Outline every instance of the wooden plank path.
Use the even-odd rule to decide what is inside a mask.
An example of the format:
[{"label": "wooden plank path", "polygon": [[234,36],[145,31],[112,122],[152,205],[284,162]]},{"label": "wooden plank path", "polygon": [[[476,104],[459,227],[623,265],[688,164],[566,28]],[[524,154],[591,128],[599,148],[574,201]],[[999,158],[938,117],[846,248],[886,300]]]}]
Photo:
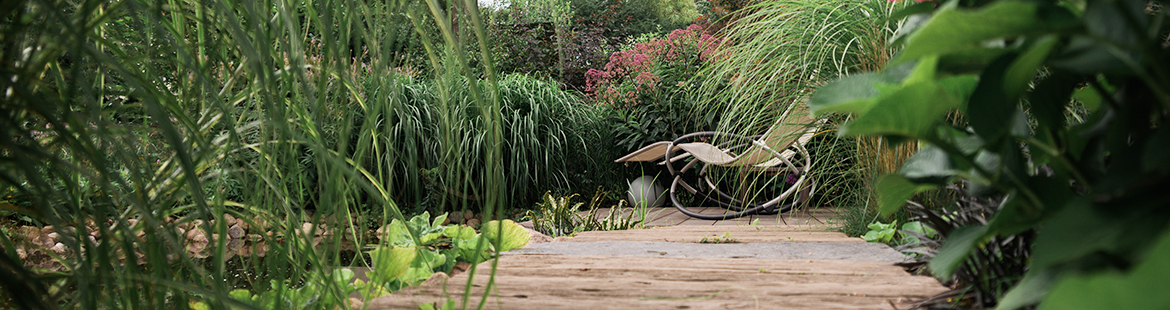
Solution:
[{"label": "wooden plank path", "polygon": [[[867,255],[853,259],[824,259],[822,253],[774,253],[801,258],[773,259],[719,257],[722,248],[762,246],[827,246],[847,249],[879,246],[829,230],[833,212],[823,211],[785,215],[782,220],[774,216],[721,221],[707,221],[677,217],[678,213],[663,208],[648,229],[581,233],[571,238],[557,238],[554,243],[530,245],[531,249],[556,247],[585,248],[602,244],[628,245],[634,242],[677,248],[685,253],[648,252],[644,254],[559,255],[521,249],[501,256],[490,296],[485,303],[487,309],[907,309],[908,303],[948,291],[931,277],[911,275],[889,261],[876,261]],[[420,304],[442,303],[449,299],[460,301],[470,272],[463,272],[450,277],[440,274],[424,283],[368,302],[369,309],[418,309]],[[490,262],[480,265],[474,276],[470,308],[475,308],[488,285],[491,266]],[[697,244],[701,239],[728,236],[738,242],[733,244]],[[692,253],[697,248],[712,249],[714,253]]]}]

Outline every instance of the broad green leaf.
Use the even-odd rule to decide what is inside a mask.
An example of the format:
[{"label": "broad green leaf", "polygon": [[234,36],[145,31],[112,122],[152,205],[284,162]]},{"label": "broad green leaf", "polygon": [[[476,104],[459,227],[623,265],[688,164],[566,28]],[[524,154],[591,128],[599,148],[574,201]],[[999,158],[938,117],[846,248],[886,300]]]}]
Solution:
[{"label": "broad green leaf", "polygon": [[954,272],[966,259],[984,237],[988,230],[988,226],[966,226],[955,230],[949,235],[936,255],[928,264],[929,267],[939,279],[945,280],[950,278]]},{"label": "broad green leaf", "polygon": [[337,284],[338,286],[343,287],[349,286],[350,282],[354,277],[354,273],[351,269],[345,268],[337,268],[331,273],[333,282]]},{"label": "broad green leaf", "polygon": [[976,9],[963,9],[951,2],[936,11],[933,17],[910,37],[905,49],[897,56],[893,63],[897,63],[914,60],[927,55],[942,55],[971,48],[977,48],[985,42],[994,39],[1011,39],[1024,35],[1045,33],[1074,26],[1075,18],[1066,10],[1055,6],[1023,1],[999,1],[985,7]]},{"label": "broad green leaf", "polygon": [[816,115],[823,115],[831,113],[857,113],[867,111],[876,101],[877,91],[873,84],[883,83],[892,84],[897,81],[891,81],[879,73],[864,73],[852,75],[838,79],[818,88],[811,97],[808,104],[810,111]]},{"label": "broad green leaf", "polygon": [[951,177],[955,175],[954,166],[950,158],[945,151],[935,146],[927,146],[908,158],[899,171],[899,174],[914,182],[921,183],[928,183],[943,184]]},{"label": "broad green leaf", "polygon": [[431,233],[428,233],[420,237],[420,243],[423,245],[429,245],[434,241],[438,239],[443,236],[442,232],[435,232]]},{"label": "broad green leaf", "polygon": [[956,51],[940,56],[938,68],[940,72],[944,72],[960,74],[971,74],[980,72],[984,68],[993,61],[1011,50],[997,47],[973,47],[971,48]]},{"label": "broad green leaf", "polygon": [[1073,94],[1073,98],[1085,106],[1090,111],[1095,111],[1099,108],[1102,101],[1102,96],[1096,89],[1090,86],[1086,86],[1076,90]]},{"label": "broad green leaf", "polygon": [[1144,34],[1133,29],[1148,29],[1150,18],[1145,4],[1139,1],[1085,1],[1086,8],[1082,16],[1084,28],[1089,34],[1072,36],[1063,52],[1050,63],[1053,67],[1082,74],[1119,74],[1126,75],[1135,73],[1132,64],[1142,63],[1139,49],[1117,47],[1141,46]]},{"label": "broad green leaf", "polygon": [[504,252],[525,246],[531,238],[531,234],[523,227],[511,220],[506,219],[502,221],[493,220],[486,223],[481,228],[481,235],[489,240],[495,247],[498,252]]},{"label": "broad green leaf", "polygon": [[866,73],[856,74],[840,78],[818,88],[811,97],[808,104],[810,111],[816,115],[823,115],[831,113],[859,113],[867,111],[876,101],[881,87],[899,85],[915,68],[914,62],[900,65],[888,67],[880,73]]},{"label": "broad green leaf", "polygon": [[[1036,119],[1037,125],[1036,131],[1039,138],[1047,140],[1051,140],[1046,133],[1057,130],[1065,129],[1066,120],[1065,109],[1069,102],[1069,97],[1080,80],[1068,74],[1053,74],[1039,82],[1027,96],[1030,105],[1029,112]],[[1049,144],[1054,144],[1055,141],[1044,141]]]},{"label": "broad green leaf", "polygon": [[386,247],[381,247],[370,252],[371,259],[373,263],[373,268],[375,272],[374,277],[386,281],[400,277],[406,273],[407,269],[409,269],[417,254],[416,247],[398,247],[394,248]]},{"label": "broad green leaf", "polygon": [[1042,218],[1037,206],[1030,205],[1030,202],[1015,193],[1009,195],[1001,208],[987,224],[1002,235],[1014,235],[1028,230],[1034,227]]},{"label": "broad green leaf", "polygon": [[1158,128],[1148,140],[1143,156],[1142,170],[1157,171],[1163,173],[1170,172],[1170,160],[1166,160],[1166,154],[1170,154],[1170,127],[1165,124]]},{"label": "broad green leaf", "polygon": [[1026,51],[1014,60],[1014,61],[1008,68],[1003,78],[1003,89],[1007,98],[1017,98],[1028,86],[1034,78],[1038,69],[1047,57],[1049,53],[1059,42],[1058,37],[1049,35],[1042,38],[1036,42]]},{"label": "broad green leaf", "polygon": [[952,145],[965,155],[973,155],[984,147],[984,141],[977,135],[950,126],[940,127],[939,133],[939,137]]},{"label": "broad green leaf", "polygon": [[1170,229],[1162,234],[1143,260],[1126,274],[1110,270],[1089,274],[1074,275],[1063,278],[1055,285],[1037,309],[1102,309],[1106,310],[1121,309],[1170,309],[1170,294],[1166,294],[1166,280],[1170,278]]},{"label": "broad green leaf", "polygon": [[919,83],[934,82],[935,80],[937,69],[939,59],[937,55],[935,56],[926,56],[919,60],[914,68],[902,83],[903,84],[912,84]]},{"label": "broad green leaf", "polygon": [[460,225],[452,225],[445,228],[443,234],[444,235],[453,239],[460,240],[470,239],[476,235],[476,231],[472,227]]},{"label": "broad green leaf", "polygon": [[430,216],[428,211],[424,211],[424,212],[415,216],[408,221],[407,226],[413,231],[417,233],[422,233],[431,227],[429,222]]},{"label": "broad green leaf", "polygon": [[929,238],[932,238],[938,235],[938,232],[934,229],[924,225],[919,221],[911,221],[903,224],[901,230],[917,233]]},{"label": "broad green leaf", "polygon": [[1011,119],[1007,116],[1015,109],[1019,102],[1018,98],[1009,98],[1004,89],[1004,77],[1008,68],[1018,56],[1014,53],[1007,54],[996,60],[983,71],[979,78],[979,82],[964,111],[968,123],[988,144],[997,144],[1007,133],[1010,128]]},{"label": "broad green leaf", "polygon": [[1090,253],[1114,249],[1123,230],[1111,217],[1094,210],[1092,203],[1086,198],[1077,198],[1059,212],[1043,223],[1040,229],[1033,249],[1032,260],[1032,268],[1046,268],[1053,265],[1078,259]]},{"label": "broad green leaf", "polygon": [[456,240],[455,244],[460,250],[460,258],[465,261],[475,264],[481,262],[489,257],[489,253],[486,251],[481,251],[477,252],[476,248],[481,238],[486,238],[482,235],[477,235],[473,237],[462,241]]},{"label": "broad green leaf", "polygon": [[383,227],[382,239],[388,246],[395,247],[410,247],[415,246],[415,242],[410,232],[402,221],[395,219],[393,219],[390,224]]},{"label": "broad green leaf", "polygon": [[922,82],[905,85],[890,95],[883,95],[875,105],[863,114],[858,116],[853,122],[842,126],[840,135],[845,136],[872,135],[893,135],[913,138],[926,137],[934,130],[934,125],[943,120],[948,111],[958,106],[959,101],[936,82]]},{"label": "broad green leaf", "polygon": [[887,174],[880,177],[876,183],[879,205],[879,213],[884,217],[892,214],[903,206],[906,200],[910,198],[917,193],[934,188],[934,185],[919,185],[911,182],[901,175],[893,174]]},{"label": "broad green leaf", "polygon": [[434,274],[434,272],[432,269],[424,267],[410,267],[399,279],[403,283],[407,285],[417,285],[423,281],[424,281]]},{"label": "broad green leaf", "polygon": [[446,261],[445,255],[433,250],[423,250],[416,256],[415,261],[411,263],[413,266],[422,267],[433,270],[436,267],[442,266]]},{"label": "broad green leaf", "polygon": [[1036,304],[1041,301],[1047,293],[1055,278],[1054,272],[1050,269],[1040,270],[1032,269],[1009,291],[1004,296],[997,305],[996,310],[1012,310]]},{"label": "broad green leaf", "polygon": [[198,301],[200,302],[193,302],[189,303],[190,309],[195,310],[210,310],[211,308],[207,303],[203,301]]},{"label": "broad green leaf", "polygon": [[229,292],[229,297],[233,298],[233,299],[247,303],[251,303],[252,295],[250,291],[246,289],[236,289]]},{"label": "broad green leaf", "polygon": [[443,222],[447,219],[448,215],[448,213],[444,213],[435,217],[435,218],[432,222],[431,227],[433,228],[437,228],[443,226]]},{"label": "broad green leaf", "polygon": [[983,175],[973,168],[972,167],[970,175],[976,178],[988,180],[994,180],[997,178],[1000,171],[1001,163],[1001,155],[985,149],[981,149],[976,155],[974,161],[977,166],[994,175]]},{"label": "broad green leaf", "polygon": [[949,76],[938,80],[938,83],[945,89],[947,93],[956,98],[961,102],[960,106],[965,106],[967,101],[975,90],[979,80],[978,76],[974,74],[966,74],[964,75]]}]

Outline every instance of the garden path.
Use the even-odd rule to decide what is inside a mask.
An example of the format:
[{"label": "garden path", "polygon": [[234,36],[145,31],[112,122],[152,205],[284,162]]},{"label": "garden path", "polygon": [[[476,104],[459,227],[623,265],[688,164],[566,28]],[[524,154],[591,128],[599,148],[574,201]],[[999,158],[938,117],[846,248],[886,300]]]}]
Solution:
[{"label": "garden path", "polygon": [[[906,259],[885,245],[869,243],[831,231],[834,213],[828,210],[720,221],[694,220],[672,209],[659,209],[650,224],[653,228],[635,230],[583,232],[572,238],[557,238],[553,242],[536,244],[506,253],[499,258],[493,291],[486,303],[486,309],[908,309],[911,303],[948,290],[932,277],[911,275],[895,264]],[[369,309],[418,309],[420,304],[459,300],[471,273],[463,272],[449,278],[441,274],[416,287],[409,288],[368,302]],[[480,265],[474,276],[470,309],[475,307],[488,283],[491,266],[490,262]]]}]

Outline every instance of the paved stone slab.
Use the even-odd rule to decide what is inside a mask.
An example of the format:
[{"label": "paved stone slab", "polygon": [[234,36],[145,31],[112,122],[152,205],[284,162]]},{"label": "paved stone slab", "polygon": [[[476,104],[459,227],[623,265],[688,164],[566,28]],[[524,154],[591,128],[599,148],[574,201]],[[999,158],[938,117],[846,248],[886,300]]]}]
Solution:
[{"label": "paved stone slab", "polygon": [[630,241],[596,241],[594,242],[556,242],[536,244],[504,253],[506,255],[564,255],[587,256],[629,256],[679,258],[729,258],[811,260],[843,260],[899,263],[906,261],[907,257],[883,244],[848,242],[769,242],[747,243],[693,243]]}]

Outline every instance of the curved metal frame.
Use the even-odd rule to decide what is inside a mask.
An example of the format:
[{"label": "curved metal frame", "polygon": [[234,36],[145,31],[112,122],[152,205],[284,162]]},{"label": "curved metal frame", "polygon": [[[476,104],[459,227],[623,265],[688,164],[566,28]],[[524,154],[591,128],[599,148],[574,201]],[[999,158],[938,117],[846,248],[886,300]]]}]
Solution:
[{"label": "curved metal frame", "polygon": [[[799,168],[787,159],[781,156],[780,152],[755,139],[759,136],[751,137],[719,132],[697,132],[679,137],[668,145],[664,163],[668,171],[673,177],[670,188],[670,198],[673,205],[681,212],[689,216],[706,220],[723,220],[756,214],[761,215],[782,213],[790,211],[793,207],[807,199],[815,190],[815,184],[806,172],[811,166],[811,157],[801,143],[793,143],[790,147],[795,148],[805,161]],[[741,140],[747,140],[751,142],[732,146],[729,150],[755,146],[763,149],[782,162],[789,171],[794,171],[800,175],[797,181],[788,189],[775,198],[761,204],[750,202],[746,202],[731,196],[719,189],[711,180],[707,174],[707,169],[712,165],[705,162],[699,170],[699,179],[705,182],[709,190],[701,191],[683,179],[684,174],[702,161],[696,160],[689,161],[681,168],[676,170],[672,163],[685,157],[672,158],[673,151],[677,144],[700,137],[715,137],[724,136]],[[688,209],[680,203],[677,197],[679,185],[690,193],[734,212],[721,214],[704,214],[695,212]],[[793,194],[798,190],[802,191],[793,202],[785,204],[778,204]]]}]

